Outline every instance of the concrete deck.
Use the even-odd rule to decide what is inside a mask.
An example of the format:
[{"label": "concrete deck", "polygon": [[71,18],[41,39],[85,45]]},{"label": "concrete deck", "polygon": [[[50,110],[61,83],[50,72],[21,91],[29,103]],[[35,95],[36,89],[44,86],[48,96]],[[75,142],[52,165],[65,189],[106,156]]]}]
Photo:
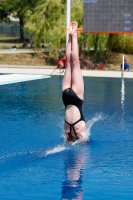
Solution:
[{"label": "concrete deck", "polygon": [[[5,65],[1,64],[0,67],[0,73],[9,74],[7,73],[24,74],[30,74],[47,75],[64,75],[64,73],[61,73],[59,69],[56,69],[56,66],[35,66],[17,65]],[[96,70],[82,70],[82,72],[83,76],[96,77],[110,77],[121,78],[122,76],[122,72],[120,71],[108,71],[100,70],[102,71]],[[124,78],[133,78],[133,72],[124,72]]]}]

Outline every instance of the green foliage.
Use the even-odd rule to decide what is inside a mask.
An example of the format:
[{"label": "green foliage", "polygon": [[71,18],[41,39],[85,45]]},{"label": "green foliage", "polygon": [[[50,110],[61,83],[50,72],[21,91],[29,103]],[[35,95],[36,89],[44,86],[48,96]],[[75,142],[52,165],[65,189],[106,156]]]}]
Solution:
[{"label": "green foliage", "polygon": [[83,1],[81,0],[72,0],[71,9],[71,21],[77,21],[79,27],[82,27],[83,11]]},{"label": "green foliage", "polygon": [[9,13],[9,4],[8,6],[7,2],[0,2],[0,22],[5,21],[9,21],[9,19],[7,17]]},{"label": "green foliage", "polygon": [[9,21],[8,15],[12,14],[14,18],[15,17],[20,19],[20,34],[21,40],[23,40],[24,34],[24,30],[23,30],[25,15],[27,11],[27,10],[31,10],[35,7],[38,2],[39,1],[33,0],[13,0],[11,3],[11,0],[7,0],[5,1],[0,3],[0,20],[3,21]]},{"label": "green foliage", "polygon": [[[26,31],[30,32],[37,46],[38,45],[43,42],[48,45],[48,46],[51,50],[57,48],[55,49],[60,48],[66,44],[66,1],[64,0],[41,0],[43,1],[39,1],[38,6],[33,10],[35,11],[28,11],[26,15],[26,22],[25,27]],[[76,20],[78,23],[80,27],[82,23],[82,3],[82,1],[80,0],[73,0],[72,5],[72,12],[71,10],[72,16],[72,20]],[[73,11],[76,10],[76,12]]]},{"label": "green foliage", "polygon": [[87,54],[90,54],[91,51],[93,53],[93,57],[92,61],[96,63],[99,56],[99,54],[101,58],[104,57],[105,53],[105,51],[107,51],[108,42],[109,36],[108,34],[82,34],[80,38],[79,39],[79,43],[80,47],[82,47],[83,51],[84,49]]},{"label": "green foliage", "polygon": [[[0,2],[0,20],[4,20],[7,21],[7,16],[12,13],[15,17],[19,17],[22,27],[21,29],[23,33],[23,26],[24,24],[25,32],[29,33],[30,37],[34,41],[36,46],[38,46],[43,43],[51,50],[60,48],[65,47],[66,43],[66,0],[13,0],[11,4],[11,0],[7,0],[4,2]],[[80,50],[81,49],[89,53],[91,48],[93,48],[93,59],[96,60],[99,55],[104,56],[105,52],[112,51],[128,53],[133,53],[133,35],[125,35],[127,34],[120,35],[98,34],[85,34],[83,33],[78,36]],[[78,23],[79,27],[82,27],[83,13],[83,0],[71,0],[72,4],[71,5],[71,21],[76,20]]]},{"label": "green foliage", "polygon": [[38,1],[34,0],[30,1],[32,0],[13,0],[11,4],[11,1],[10,0],[6,0],[3,4],[4,6],[4,10],[8,12],[8,14],[9,14],[13,13],[14,15],[14,17],[23,18],[25,17],[25,13],[26,13],[28,9],[31,9],[35,7],[37,3],[36,2]]},{"label": "green foliage", "polygon": [[113,51],[117,52],[124,53],[128,54],[133,53],[133,35],[131,34],[120,34],[122,35],[118,35],[116,36],[113,48]]}]

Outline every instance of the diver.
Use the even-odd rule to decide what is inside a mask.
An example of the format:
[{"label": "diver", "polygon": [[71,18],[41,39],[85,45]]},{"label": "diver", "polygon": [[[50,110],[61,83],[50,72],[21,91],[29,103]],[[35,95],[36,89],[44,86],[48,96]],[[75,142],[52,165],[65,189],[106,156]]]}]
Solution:
[{"label": "diver", "polygon": [[66,140],[68,142],[74,142],[80,138],[83,142],[87,142],[86,126],[84,117],[82,111],[82,107],[84,96],[84,83],[82,73],[80,68],[79,53],[77,37],[77,22],[73,21],[70,25],[68,30],[69,36],[69,37],[66,49],[66,68],[64,76],[62,83],[62,97],[65,107],[64,130],[65,128]]}]

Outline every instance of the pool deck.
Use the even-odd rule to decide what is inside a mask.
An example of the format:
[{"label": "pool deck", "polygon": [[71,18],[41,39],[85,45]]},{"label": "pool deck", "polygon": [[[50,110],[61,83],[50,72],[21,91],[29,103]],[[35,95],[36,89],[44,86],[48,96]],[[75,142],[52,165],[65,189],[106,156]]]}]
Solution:
[{"label": "pool deck", "polygon": [[[0,74],[14,74],[12,73],[19,74],[28,74],[45,75],[64,75],[64,72],[62,72],[58,69],[56,69],[56,66],[35,66],[17,65],[10,65],[0,64]],[[83,76],[94,77],[108,77],[121,78],[122,76],[122,72],[120,71],[115,71],[97,70],[82,70],[82,72]],[[124,72],[124,78],[133,78],[133,72]]]}]

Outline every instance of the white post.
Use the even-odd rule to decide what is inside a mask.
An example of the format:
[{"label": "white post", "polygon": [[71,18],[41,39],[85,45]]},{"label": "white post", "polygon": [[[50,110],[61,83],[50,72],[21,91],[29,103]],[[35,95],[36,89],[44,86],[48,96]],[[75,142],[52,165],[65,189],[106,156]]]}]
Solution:
[{"label": "white post", "polygon": [[[65,0],[67,1],[66,14],[66,29],[69,27],[71,15],[71,0]],[[68,41],[68,35],[69,37],[67,29],[66,32],[66,45]]]},{"label": "white post", "polygon": [[124,54],[122,57],[122,78],[124,75]]}]

